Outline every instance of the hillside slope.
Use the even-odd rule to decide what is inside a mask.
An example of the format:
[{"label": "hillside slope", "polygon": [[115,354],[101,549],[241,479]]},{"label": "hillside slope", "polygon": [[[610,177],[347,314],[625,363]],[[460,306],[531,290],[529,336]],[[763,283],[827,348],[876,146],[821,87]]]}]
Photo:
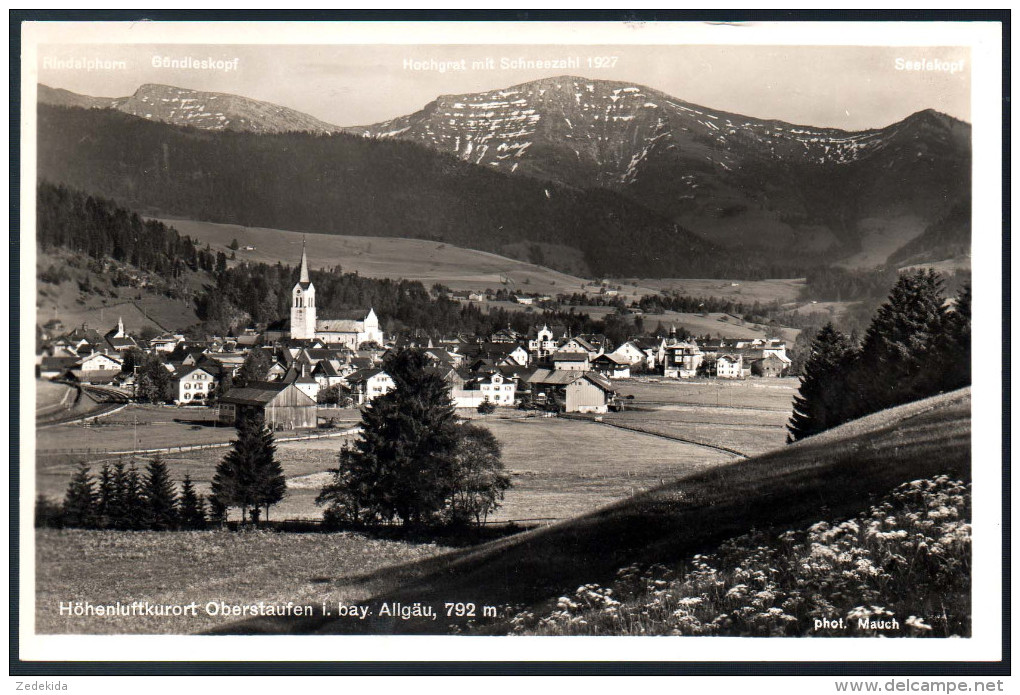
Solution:
[{"label": "hillside slope", "polygon": [[[237,260],[294,265],[300,256],[302,241],[306,242],[309,257],[314,269],[341,266],[344,272],[354,272],[367,277],[419,280],[428,287],[437,282],[456,290],[498,289],[505,284],[512,289],[549,294],[583,292],[585,281],[578,277],[503,256],[435,241],[390,237],[305,234],[283,230],[176,219],[162,219],[164,223],[191,237],[230,254],[228,246],[235,238],[241,247],[236,253]],[[652,288],[641,288],[647,293],[655,293]],[[255,246],[254,250],[246,250],[244,246]]]},{"label": "hillside slope", "polygon": [[[689,475],[617,504],[573,520],[407,566],[337,583],[377,582],[382,588],[375,600],[413,602],[473,601],[479,604],[535,605],[589,582],[607,582],[618,568],[634,563],[675,563],[753,528],[785,527],[827,519],[845,518],[867,508],[868,502],[906,481],[942,474],[970,480],[970,420],[971,394],[969,388],[881,412],[765,455]],[[336,633],[359,629],[385,633],[428,631],[420,622],[392,620],[347,621],[318,617],[306,620],[253,619],[224,628],[223,633]]]},{"label": "hillside slope", "polygon": [[722,249],[625,197],[604,189],[587,190],[494,172],[411,143],[346,135],[318,136],[306,133],[266,134],[181,128],[109,110],[42,106],[38,110],[38,170],[41,178],[110,199],[147,215],[319,233],[427,239],[512,256],[573,274],[655,277],[779,277],[754,254]]}]

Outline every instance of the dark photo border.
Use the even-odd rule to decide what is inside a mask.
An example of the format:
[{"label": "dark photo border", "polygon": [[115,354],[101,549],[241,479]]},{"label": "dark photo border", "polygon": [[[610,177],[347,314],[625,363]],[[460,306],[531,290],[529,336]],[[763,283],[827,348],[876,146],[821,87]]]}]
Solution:
[{"label": "dark photo border", "polygon": [[[458,11],[320,11],[78,10],[11,10],[9,16],[10,77],[9,82],[10,201],[9,276],[10,424],[9,561],[9,675],[45,677],[103,675],[309,675],[674,675],[697,676],[733,675],[876,676],[1002,676],[1011,675],[1011,494],[1010,385],[1011,381],[1010,210],[1010,12],[1006,10],[912,11],[792,11],[768,10],[658,11],[534,11],[530,10]],[[735,22],[739,21],[996,22],[1002,30],[1002,271],[1002,354],[989,356],[1002,365],[1002,598],[1002,660],[991,662],[840,661],[614,662],[610,661],[474,662],[452,661],[434,662],[399,661],[391,662],[167,662],[163,661],[37,662],[19,659],[19,621],[20,443],[19,438],[20,364],[21,273],[20,260],[20,121],[23,109],[33,106],[20,104],[21,76],[21,25],[29,21],[141,21],[145,20],[182,21],[423,21],[694,21]]]}]

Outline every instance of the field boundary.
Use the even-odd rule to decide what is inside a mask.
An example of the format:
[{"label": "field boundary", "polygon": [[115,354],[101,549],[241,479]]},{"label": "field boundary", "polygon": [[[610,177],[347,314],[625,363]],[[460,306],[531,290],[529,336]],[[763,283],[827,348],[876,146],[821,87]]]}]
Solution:
[{"label": "field boundary", "polygon": [[594,424],[607,426],[657,437],[719,451],[744,459],[750,458],[750,455],[725,446],[709,444],[673,435],[663,433],[629,425],[581,416],[561,415],[560,417],[573,420],[590,422]]},{"label": "field boundary", "polygon": [[[97,448],[79,449],[47,449],[39,451],[48,455],[63,455],[84,454],[127,455],[167,454],[228,447],[232,445],[232,441],[201,444],[130,450],[113,450]],[[276,444],[331,438],[351,435],[359,431],[361,426],[356,426],[342,431],[316,434],[285,437],[275,439]]]}]

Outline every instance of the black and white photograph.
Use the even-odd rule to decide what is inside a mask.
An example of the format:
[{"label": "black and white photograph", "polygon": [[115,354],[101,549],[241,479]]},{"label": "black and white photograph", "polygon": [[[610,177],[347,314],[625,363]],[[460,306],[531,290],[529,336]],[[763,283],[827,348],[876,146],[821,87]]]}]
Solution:
[{"label": "black and white photograph", "polygon": [[[984,23],[428,22],[56,22],[22,24],[21,223],[20,636],[23,660],[155,659],[138,638],[161,635],[169,659],[471,659],[996,661],[1002,658],[1002,282],[1000,25]],[[329,636],[349,636],[343,657]]]}]

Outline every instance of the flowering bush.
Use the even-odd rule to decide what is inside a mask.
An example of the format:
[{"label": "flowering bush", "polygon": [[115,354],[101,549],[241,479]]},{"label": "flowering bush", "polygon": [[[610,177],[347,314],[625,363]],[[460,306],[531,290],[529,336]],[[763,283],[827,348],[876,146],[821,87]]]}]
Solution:
[{"label": "flowering bush", "polygon": [[[903,484],[866,513],[840,523],[818,522],[806,529],[774,533],[756,531],[721,543],[714,555],[696,555],[677,570],[660,565],[621,568],[611,588],[588,583],[560,599],[548,615],[519,612],[510,622],[514,634],[572,635],[641,634],[755,636],[967,636],[970,632],[970,485],[942,476]],[[839,628],[817,628],[822,619]]]}]

